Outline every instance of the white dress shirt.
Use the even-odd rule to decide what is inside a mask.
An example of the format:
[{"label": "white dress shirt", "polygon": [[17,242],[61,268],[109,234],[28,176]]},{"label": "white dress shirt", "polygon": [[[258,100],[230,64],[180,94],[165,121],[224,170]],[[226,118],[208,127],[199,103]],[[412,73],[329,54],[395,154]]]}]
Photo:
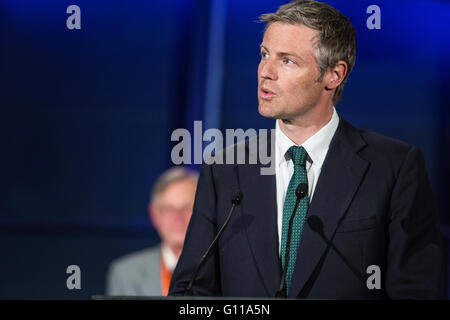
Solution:
[{"label": "white dress shirt", "polygon": [[[333,106],[333,114],[329,122],[313,135],[305,141],[302,145],[308,153],[306,164],[306,168],[308,181],[308,191],[309,201],[310,203],[321,171],[322,165],[326,156],[331,140],[335,133],[339,123],[339,116]],[[279,126],[278,120],[276,120],[275,153],[275,163],[277,202],[277,208],[279,249],[281,253],[281,243],[282,225],[283,209],[285,197],[290,180],[294,172],[294,167],[289,155],[287,152],[290,147],[296,145],[293,141],[288,138],[281,130]]]}]

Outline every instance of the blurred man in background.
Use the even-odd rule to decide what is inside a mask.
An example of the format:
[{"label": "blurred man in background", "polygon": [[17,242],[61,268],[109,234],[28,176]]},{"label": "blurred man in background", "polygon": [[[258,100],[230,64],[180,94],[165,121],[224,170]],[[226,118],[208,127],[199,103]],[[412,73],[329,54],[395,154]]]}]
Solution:
[{"label": "blurred man in background", "polygon": [[195,194],[198,178],[198,174],[183,167],[173,167],[162,174],[156,182],[153,188],[148,209],[150,218],[161,239],[161,243],[156,246],[126,255],[112,262],[109,268],[107,278],[107,295],[113,295],[148,296],[167,295],[171,276],[182,250],[187,227],[192,213]]}]

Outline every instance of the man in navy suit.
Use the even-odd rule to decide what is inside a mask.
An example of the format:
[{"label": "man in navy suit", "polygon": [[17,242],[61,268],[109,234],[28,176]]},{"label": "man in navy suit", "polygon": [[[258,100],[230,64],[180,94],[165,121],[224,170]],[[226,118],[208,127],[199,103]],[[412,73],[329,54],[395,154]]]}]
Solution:
[{"label": "man in navy suit", "polygon": [[[430,183],[425,168],[423,153],[417,147],[354,127],[338,115],[334,107],[340,100],[344,85],[355,62],[356,50],[356,33],[349,20],[337,10],[323,3],[312,1],[294,1],[279,8],[276,13],[262,15],[261,19],[267,23],[261,47],[261,59],[258,70],[258,92],[259,114],[276,120],[275,142],[267,141],[275,169],[273,175],[261,175],[262,164],[204,164],[201,171],[194,208],[182,253],[171,282],[170,295],[182,295],[201,258],[227,217],[234,191],[240,190],[243,196],[220,240],[200,270],[192,288],[193,295],[248,297],[286,296],[293,298],[368,299],[439,298],[441,293],[443,258],[439,224]],[[247,158],[251,157],[253,139],[244,142]],[[217,155],[225,159],[228,152],[240,150],[238,144]],[[301,184],[306,190],[300,197],[298,189]],[[257,135],[258,144],[263,137]]]}]

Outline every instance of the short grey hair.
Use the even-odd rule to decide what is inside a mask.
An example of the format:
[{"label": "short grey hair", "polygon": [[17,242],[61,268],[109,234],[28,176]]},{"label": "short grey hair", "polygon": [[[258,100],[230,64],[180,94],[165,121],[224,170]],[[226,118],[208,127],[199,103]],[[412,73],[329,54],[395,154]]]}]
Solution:
[{"label": "short grey hair", "polygon": [[318,31],[318,38],[315,44],[316,50],[315,55],[318,63],[320,76],[317,81],[321,82],[326,71],[336,66],[339,61],[345,61],[348,67],[347,73],[342,82],[336,89],[333,98],[333,103],[337,104],[341,99],[344,87],[350,73],[355,63],[356,57],[356,32],[350,20],[336,9],[327,4],[312,0],[296,0],[279,7],[275,13],[261,14],[259,22],[266,22],[265,31],[272,23],[279,22],[303,25],[312,29]]},{"label": "short grey hair", "polygon": [[159,176],[154,185],[151,191],[150,196],[150,202],[154,202],[157,196],[159,195],[167,189],[167,187],[176,182],[187,179],[192,181],[193,184],[196,185],[198,181],[199,176],[197,172],[182,166],[177,166],[169,169],[165,171]]}]

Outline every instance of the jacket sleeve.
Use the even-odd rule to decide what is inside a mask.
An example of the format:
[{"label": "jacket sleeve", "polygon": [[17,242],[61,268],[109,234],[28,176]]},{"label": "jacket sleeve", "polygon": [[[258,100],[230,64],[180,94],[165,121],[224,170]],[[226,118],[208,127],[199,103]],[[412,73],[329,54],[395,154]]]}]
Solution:
[{"label": "jacket sleeve", "polygon": [[[194,208],[185,239],[183,250],[171,280],[169,295],[184,295],[185,289],[189,282],[199,263],[202,256],[206,251],[217,232],[216,204],[217,200],[213,175],[213,165],[203,164],[200,174],[195,197]],[[207,259],[199,272],[192,288],[193,295],[206,296],[221,296],[221,290],[219,272],[219,262],[218,255],[215,250]]]},{"label": "jacket sleeve", "polygon": [[424,159],[422,151],[416,147],[411,147],[404,160],[397,177],[391,198],[388,232],[387,265],[385,284],[388,297],[392,299],[433,299],[442,298],[443,266],[442,238],[440,230],[439,220],[434,201],[430,182],[426,172]]}]

